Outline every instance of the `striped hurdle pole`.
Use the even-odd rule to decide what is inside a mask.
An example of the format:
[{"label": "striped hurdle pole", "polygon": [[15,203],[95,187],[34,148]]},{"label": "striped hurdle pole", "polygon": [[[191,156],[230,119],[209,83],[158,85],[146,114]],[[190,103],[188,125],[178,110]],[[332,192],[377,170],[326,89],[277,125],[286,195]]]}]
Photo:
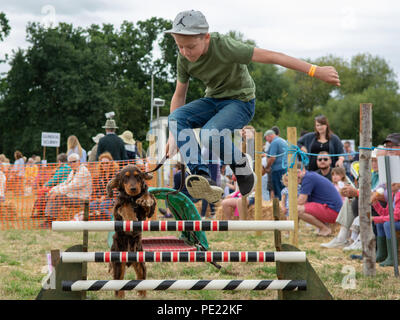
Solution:
[{"label": "striped hurdle pole", "polygon": [[80,280],[76,281],[62,281],[62,291],[101,291],[140,290],[280,290],[289,291],[306,290],[306,280],[103,280]]},{"label": "striped hurdle pole", "polygon": [[284,230],[294,230],[294,221],[278,221],[264,220],[250,221],[246,220],[232,221],[225,221],[181,220],[179,221],[52,221],[52,231],[82,231],[86,230],[91,231],[122,231],[126,232],[135,231],[261,231]]},{"label": "striped hurdle pole", "polygon": [[254,251],[197,251],[185,252],[175,251],[169,252],[151,251],[142,251],[138,252],[65,252],[61,253],[61,261],[64,263],[101,262],[274,262],[278,261],[283,262],[306,262],[306,253],[299,251],[290,252],[286,251],[276,252]]}]

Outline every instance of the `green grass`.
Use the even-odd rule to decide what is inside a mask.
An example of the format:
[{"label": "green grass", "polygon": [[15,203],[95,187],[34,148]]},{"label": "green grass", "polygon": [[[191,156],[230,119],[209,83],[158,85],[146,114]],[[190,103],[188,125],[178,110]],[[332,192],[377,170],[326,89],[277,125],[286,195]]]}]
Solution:
[{"label": "green grass", "polygon": [[[73,245],[82,243],[82,232],[52,232],[48,230],[9,230],[0,232],[0,299],[21,300],[33,300],[41,289],[41,282],[45,275],[42,271],[47,265],[46,254],[53,249],[65,250]],[[324,249],[320,247],[320,242],[327,242],[326,238],[321,239],[315,236],[312,231],[300,224],[299,243],[299,249],[306,251],[308,259],[335,299],[400,299],[400,280],[393,275],[393,267],[382,268],[377,264],[375,277],[364,276],[362,261],[349,259],[349,254],[339,249]],[[219,263],[223,268],[218,269],[209,263],[197,263],[147,263],[147,279],[276,279],[276,267],[274,263]],[[212,252],[221,250],[230,251],[254,251],[258,250],[273,251],[273,232],[263,232],[260,237],[253,232],[207,232],[207,238]],[[196,300],[277,299],[277,291],[239,291],[235,292],[225,291],[149,291],[146,299]],[[88,263],[88,279],[94,279],[103,280],[112,279],[112,275],[108,271],[108,264],[98,263]],[[89,232],[89,251],[108,251],[106,232]],[[99,292],[87,293],[88,299],[94,300],[115,299],[113,292]],[[350,272],[342,270],[353,270],[356,283],[356,289],[349,289],[343,288],[343,281]],[[179,232],[145,232],[143,237],[172,235],[179,236]],[[126,291],[126,299],[138,299],[138,294],[133,291]],[[125,279],[136,279],[133,268],[128,268]],[[282,238],[283,242],[288,242],[287,238]]]}]

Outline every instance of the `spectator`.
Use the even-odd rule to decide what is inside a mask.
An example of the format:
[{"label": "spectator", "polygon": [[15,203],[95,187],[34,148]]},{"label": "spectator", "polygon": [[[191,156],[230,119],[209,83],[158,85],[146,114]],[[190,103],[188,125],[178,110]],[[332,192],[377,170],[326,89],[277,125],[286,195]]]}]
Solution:
[{"label": "spectator", "polygon": [[354,161],[358,161],[358,155],[354,154],[354,152],[351,147],[351,143],[349,141],[345,141],[343,144],[344,148],[344,153],[347,155],[344,155],[344,160],[343,164],[346,171],[346,175],[349,177],[353,178],[352,181],[354,181],[354,177],[351,174],[351,163]]},{"label": "spectator", "polygon": [[331,170],[331,166],[332,162],[331,158],[326,151],[321,151],[317,157],[317,165],[318,169],[316,172],[321,175],[328,179],[328,180],[332,181]]},{"label": "spectator", "polygon": [[[264,155],[263,155],[261,160],[262,168],[262,197],[264,201],[269,201],[271,197],[270,198],[269,183],[269,179],[270,175],[266,172],[267,162],[267,157]],[[271,185],[272,187],[272,183],[271,181]]]},{"label": "spectator", "polygon": [[3,168],[4,166],[2,162],[0,162],[0,203],[4,203],[5,199],[6,184],[6,180],[7,180],[5,175],[3,171]]},{"label": "spectator", "polygon": [[[360,223],[356,220],[358,217],[358,191],[348,178],[347,181],[348,183],[343,186],[340,191],[341,196],[345,198],[343,205],[336,220],[336,221],[340,226],[339,234],[329,242],[321,244],[321,247],[330,248],[334,248],[343,247],[343,250],[357,250],[361,249],[361,242],[359,234],[356,230],[358,230],[357,225]],[[372,178],[371,189],[373,193],[373,198],[378,193],[374,192],[378,185],[379,178],[378,171],[378,166],[377,157],[386,153],[382,150],[374,151],[371,154],[372,162]],[[372,216],[376,216],[378,215],[374,208],[371,207]],[[352,243],[350,243],[348,238],[350,229],[351,231],[352,229],[351,238]],[[377,233],[375,225],[373,224],[375,234]],[[381,200],[385,201],[384,196]]]},{"label": "spectator", "polygon": [[[393,266],[394,263],[393,258],[393,250],[391,238],[391,230],[390,221],[389,210],[388,203],[384,209],[378,200],[375,200],[371,203],[379,215],[372,218],[376,225],[377,229],[377,242],[378,250],[376,256],[376,262],[381,262],[379,266]],[[393,183],[392,185],[394,210],[393,211],[395,230],[400,230],[400,183]]]},{"label": "spectator", "polygon": [[342,206],[342,200],[338,192],[330,181],[315,172],[308,171],[303,167],[302,169],[298,169],[298,175],[301,181],[301,186],[298,198],[298,213],[299,219],[317,227],[319,231],[318,235],[323,236],[327,236],[333,232],[325,223],[335,223],[338,214]]},{"label": "spectator", "polygon": [[[335,187],[339,193],[340,195],[341,190],[348,182],[345,169],[340,167],[336,167],[331,170],[331,180]],[[345,199],[345,197],[341,195],[343,202]]]},{"label": "spectator", "polygon": [[15,195],[22,195],[23,193],[24,185],[25,167],[25,163],[23,154],[18,150],[16,150],[14,154],[15,161],[13,166],[10,172],[11,174],[10,181],[9,185],[11,186],[13,190]]},{"label": "spectator", "polygon": [[57,157],[58,164],[55,172],[53,176],[37,191],[36,200],[33,207],[31,218],[43,217],[46,204],[46,197],[51,188],[65,181],[69,175],[72,169],[67,162],[67,157],[66,153],[60,153]]},{"label": "spectator", "polygon": [[25,172],[25,188],[24,188],[26,196],[31,195],[34,187],[35,180],[38,174],[38,167],[35,163],[33,158],[31,156],[26,163]]},{"label": "spectator", "polygon": [[107,119],[105,124],[103,127],[106,132],[105,136],[99,140],[97,151],[96,160],[98,160],[100,155],[105,152],[109,152],[112,156],[115,161],[128,160],[128,158],[125,147],[124,142],[121,138],[116,135],[116,129],[118,128],[116,125],[115,120],[111,119]]},{"label": "spectator", "polygon": [[271,129],[273,132],[274,130],[274,133],[278,136],[280,136],[280,131],[279,127],[275,126],[274,125]]},{"label": "spectator", "polygon": [[93,140],[95,144],[89,152],[88,155],[88,160],[89,162],[93,162],[96,161],[97,152],[98,144],[100,139],[105,136],[103,133],[98,133],[96,136],[92,137],[92,141]]},{"label": "spectator", "polygon": [[105,152],[99,156],[99,160],[98,169],[95,176],[93,180],[93,189],[92,200],[89,205],[90,212],[95,214],[99,218],[105,218],[106,220],[110,220],[112,216],[111,210],[113,205],[113,199],[108,198],[106,194],[106,188],[109,181],[115,176],[118,171],[119,167],[113,160],[112,156],[109,152]]},{"label": "spectator", "polygon": [[125,147],[128,159],[134,159],[138,158],[138,156],[137,149],[135,144],[136,142],[133,137],[133,133],[131,131],[127,130],[126,130],[119,136],[123,141],[125,143]]},{"label": "spectator", "polygon": [[68,156],[68,163],[72,169],[67,179],[62,183],[57,185],[50,189],[45,210],[45,220],[41,227],[44,228],[50,228],[52,221],[56,220],[58,214],[61,206],[74,207],[83,205],[85,200],[88,200],[92,192],[92,179],[89,171],[84,164],[81,164],[79,154],[73,153]]},{"label": "spectator", "polygon": [[232,180],[232,176],[229,176],[226,169],[229,168],[227,165],[222,165],[220,170],[221,180],[221,187],[224,191],[224,198],[235,191],[236,188],[235,185],[234,181]]},{"label": "spectator", "polygon": [[284,187],[282,183],[282,176],[286,173],[287,169],[287,157],[286,153],[288,146],[286,141],[280,137],[276,135],[274,131],[268,130],[266,133],[266,138],[270,145],[268,152],[269,157],[267,161],[266,172],[271,175],[272,183],[273,184],[274,196],[279,198],[281,201],[281,192]]},{"label": "spectator", "polygon": [[[321,115],[315,118],[314,132],[307,133],[300,137],[297,143],[299,148],[303,151],[307,153],[319,154],[322,151],[326,151],[330,154],[343,154],[344,152],[342,143],[338,136],[333,133],[330,128],[328,120],[325,116]],[[310,171],[315,171],[318,169],[317,165],[316,156],[312,155],[310,158],[310,162],[307,169]],[[332,166],[339,166],[343,167],[344,156],[337,157],[335,155],[332,159]]]},{"label": "spectator", "polygon": [[67,156],[72,155],[70,154],[75,153],[79,155],[80,157],[80,162],[83,163],[87,161],[87,154],[86,150],[82,148],[78,139],[75,135],[72,135],[68,137],[67,142]]},{"label": "spectator", "polygon": [[[240,191],[235,191],[235,192],[229,195],[224,199],[223,199],[221,203],[222,209],[222,219],[225,220],[229,220],[240,219],[241,216],[243,216],[242,209],[242,197],[240,193]],[[247,197],[247,203],[248,207],[254,204],[255,202],[254,192]]]}]

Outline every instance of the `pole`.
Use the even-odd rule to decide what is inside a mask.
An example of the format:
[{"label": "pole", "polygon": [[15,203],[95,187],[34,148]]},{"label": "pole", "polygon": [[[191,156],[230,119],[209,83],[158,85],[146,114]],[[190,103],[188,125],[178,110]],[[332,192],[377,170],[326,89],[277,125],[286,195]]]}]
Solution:
[{"label": "pole", "polygon": [[396,277],[399,277],[398,262],[397,246],[397,242],[394,217],[393,208],[393,203],[391,183],[391,179],[390,160],[389,156],[385,155],[385,165],[386,177],[387,193],[389,210],[390,222],[390,227],[392,247],[394,266],[394,273]]},{"label": "pole", "polygon": [[154,97],[153,99],[154,83],[154,76],[152,73],[151,78],[151,113],[150,122],[152,122],[153,118],[153,105]]},{"label": "pole", "polygon": [[[262,202],[262,173],[261,162],[262,154],[261,156],[262,148],[262,133],[260,132],[255,132],[255,171],[257,178],[255,196],[255,212],[254,219],[257,220],[261,220]],[[256,232],[256,236],[261,236],[261,232]]]},{"label": "pole", "polygon": [[[297,158],[295,164],[292,168],[288,168],[288,183],[289,205],[289,219],[294,221],[295,225],[293,232],[290,232],[290,241],[294,246],[298,247],[298,221],[297,198],[298,196],[297,191],[298,187],[297,166]],[[296,127],[287,127],[287,136],[289,144],[297,145],[297,131]],[[288,153],[287,163],[290,163],[294,154],[291,155]]]},{"label": "pole", "polygon": [[376,276],[376,240],[372,229],[371,208],[370,200],[371,196],[371,152],[370,148],[372,147],[372,104],[362,103],[360,106],[360,133],[359,168],[359,206],[360,234],[362,244],[363,258],[363,272],[365,276]]},{"label": "pole", "polygon": [[[246,220],[247,218],[247,196],[242,196],[241,201],[242,199],[241,204],[242,208],[241,212],[239,211],[242,215],[239,217],[241,221],[242,220]],[[242,152],[243,154],[246,153],[246,139],[242,137]]]},{"label": "pole", "polygon": [[46,151],[46,147],[44,145],[43,150],[43,160],[45,160]]}]

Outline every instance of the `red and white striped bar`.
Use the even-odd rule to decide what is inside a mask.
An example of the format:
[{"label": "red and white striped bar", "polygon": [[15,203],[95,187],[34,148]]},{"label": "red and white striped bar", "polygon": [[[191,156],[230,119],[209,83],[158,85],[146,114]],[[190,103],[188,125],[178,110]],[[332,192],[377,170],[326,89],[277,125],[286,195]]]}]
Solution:
[{"label": "red and white striped bar", "polygon": [[100,262],[274,262],[278,261],[283,262],[306,262],[306,253],[303,251],[284,251],[276,252],[254,251],[193,251],[187,252],[169,251],[171,252],[163,251],[142,251],[138,252],[61,252],[61,261],[65,263]]},{"label": "red and white striped bar", "polygon": [[258,220],[254,221],[242,220],[227,221],[187,220],[181,220],[177,221],[52,221],[52,231],[122,231],[126,232],[135,231],[262,231],[285,230],[294,230],[294,221],[288,221]]},{"label": "red and white striped bar", "polygon": [[287,291],[306,290],[307,285],[306,280],[103,280],[80,280],[76,281],[62,281],[62,291],[101,291],[138,290],[283,290]]}]

